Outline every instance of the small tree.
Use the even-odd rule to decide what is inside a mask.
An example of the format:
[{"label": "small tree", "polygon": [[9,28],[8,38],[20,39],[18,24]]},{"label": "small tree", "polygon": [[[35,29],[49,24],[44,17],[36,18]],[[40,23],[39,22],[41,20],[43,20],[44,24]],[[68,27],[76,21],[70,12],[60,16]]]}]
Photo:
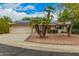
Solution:
[{"label": "small tree", "polygon": [[[63,8],[64,6],[63,12],[59,14],[59,21],[64,21],[62,22],[70,21],[73,26],[71,26],[70,30],[71,31],[73,30],[71,28],[75,26],[75,24],[78,24],[79,22],[79,4],[71,3],[69,4],[62,4]],[[69,33],[68,34],[69,36]]]},{"label": "small tree", "polygon": [[36,31],[38,34],[39,36],[40,34],[40,37],[44,38],[46,35],[47,26],[50,22],[50,19],[46,18],[40,18],[36,17],[38,18],[34,18],[31,22],[34,27],[35,27]]}]

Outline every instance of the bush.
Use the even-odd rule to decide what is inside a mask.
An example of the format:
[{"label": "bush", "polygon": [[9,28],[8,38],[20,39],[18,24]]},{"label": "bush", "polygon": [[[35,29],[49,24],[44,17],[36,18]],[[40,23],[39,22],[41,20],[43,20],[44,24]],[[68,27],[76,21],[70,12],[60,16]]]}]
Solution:
[{"label": "bush", "polygon": [[33,18],[31,21],[31,24],[34,25],[48,25],[50,23],[50,19],[46,18],[42,17],[44,18],[35,17],[37,18]]},{"label": "bush", "polygon": [[58,33],[58,30],[54,29],[55,30],[48,30],[48,33]]},{"label": "bush", "polygon": [[39,36],[44,38],[46,35],[47,26],[50,22],[50,19],[46,18],[42,18],[36,17],[37,18],[33,18],[31,21],[31,25],[35,27],[36,31],[37,32]]},{"label": "bush", "polygon": [[79,34],[79,29],[73,29],[72,32],[74,34]]},{"label": "bush", "polygon": [[79,24],[77,23],[73,25],[73,29],[79,29]]},{"label": "bush", "polygon": [[0,31],[1,35],[3,33],[9,33],[9,24],[8,23],[5,19],[1,18],[0,19]]},{"label": "bush", "polygon": [[79,23],[74,23],[72,30],[72,33],[75,34],[79,34]]}]

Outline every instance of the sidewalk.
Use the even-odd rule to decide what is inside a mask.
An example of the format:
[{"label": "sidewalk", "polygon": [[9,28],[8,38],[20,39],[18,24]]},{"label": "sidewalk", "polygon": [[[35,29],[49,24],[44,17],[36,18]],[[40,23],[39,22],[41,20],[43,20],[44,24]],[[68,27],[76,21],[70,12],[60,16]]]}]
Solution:
[{"label": "sidewalk", "polygon": [[[13,33],[9,34],[4,34],[0,35],[0,43],[3,44],[11,46],[24,48],[29,49],[39,50],[42,51],[46,51],[59,52],[64,52],[75,53],[79,53],[79,45],[57,45],[47,44],[43,44],[30,42],[24,41],[27,37],[28,39],[28,36],[31,34],[29,33],[26,34],[25,32],[23,33],[24,32],[20,33],[16,33],[16,35],[14,31]],[[20,30],[22,31],[26,30],[28,33],[28,28],[27,30],[25,29],[21,28]],[[19,31],[19,32],[20,32],[21,31]]]}]

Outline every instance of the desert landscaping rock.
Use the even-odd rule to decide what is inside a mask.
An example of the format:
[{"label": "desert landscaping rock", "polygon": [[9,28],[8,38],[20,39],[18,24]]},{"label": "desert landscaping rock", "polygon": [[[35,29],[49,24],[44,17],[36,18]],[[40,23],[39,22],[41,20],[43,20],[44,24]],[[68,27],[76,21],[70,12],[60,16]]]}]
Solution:
[{"label": "desert landscaping rock", "polygon": [[38,43],[44,44],[48,44],[61,45],[79,45],[79,35],[73,34],[72,34],[70,38],[69,36],[68,38],[67,33],[63,33],[51,34],[47,34],[45,38],[39,38],[39,36],[35,33],[33,33],[31,37],[27,40],[26,41]]}]

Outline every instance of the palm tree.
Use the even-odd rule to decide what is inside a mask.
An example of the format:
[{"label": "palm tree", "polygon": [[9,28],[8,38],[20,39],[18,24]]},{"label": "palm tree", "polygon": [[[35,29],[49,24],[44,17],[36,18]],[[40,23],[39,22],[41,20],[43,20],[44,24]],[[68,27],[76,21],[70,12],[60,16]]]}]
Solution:
[{"label": "palm tree", "polygon": [[50,13],[55,9],[53,7],[49,6],[46,8],[45,7],[45,11],[47,11],[48,12],[47,17],[48,18],[50,18]]},{"label": "palm tree", "polygon": [[[54,9],[53,7],[49,6],[46,8],[45,7],[45,11],[49,13],[47,13],[47,17],[49,20],[50,16],[52,18],[53,18],[53,14],[52,17],[51,16],[51,13]],[[52,29],[50,28],[52,27],[48,27],[48,30]]]}]

